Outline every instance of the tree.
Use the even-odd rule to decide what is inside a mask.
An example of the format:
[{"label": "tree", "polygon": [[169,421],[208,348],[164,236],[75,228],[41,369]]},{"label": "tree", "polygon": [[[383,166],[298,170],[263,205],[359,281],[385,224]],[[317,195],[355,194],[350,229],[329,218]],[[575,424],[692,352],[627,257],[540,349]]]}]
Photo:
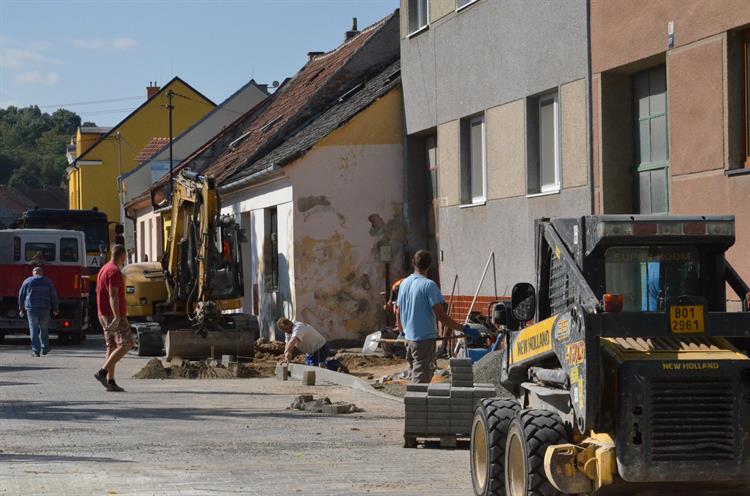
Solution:
[{"label": "tree", "polygon": [[[60,185],[64,177],[64,171],[68,164],[65,155],[66,146],[81,124],[81,118],[74,112],[61,108],[50,114],[44,113],[36,106],[22,108],[10,106],[5,109],[0,109],[0,184],[9,184],[16,187],[39,187],[49,185]],[[86,122],[85,125],[95,126],[94,122]]]}]

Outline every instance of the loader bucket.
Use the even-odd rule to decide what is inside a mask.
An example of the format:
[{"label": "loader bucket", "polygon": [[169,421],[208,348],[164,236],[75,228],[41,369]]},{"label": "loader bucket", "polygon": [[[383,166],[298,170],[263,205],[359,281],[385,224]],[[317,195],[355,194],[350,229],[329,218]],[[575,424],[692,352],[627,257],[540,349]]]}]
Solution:
[{"label": "loader bucket", "polygon": [[229,355],[249,359],[254,357],[255,334],[246,330],[208,330],[205,338],[199,335],[192,329],[168,330],[165,342],[166,359],[168,362],[177,357],[187,360],[200,360],[210,358],[221,359],[222,355]]}]

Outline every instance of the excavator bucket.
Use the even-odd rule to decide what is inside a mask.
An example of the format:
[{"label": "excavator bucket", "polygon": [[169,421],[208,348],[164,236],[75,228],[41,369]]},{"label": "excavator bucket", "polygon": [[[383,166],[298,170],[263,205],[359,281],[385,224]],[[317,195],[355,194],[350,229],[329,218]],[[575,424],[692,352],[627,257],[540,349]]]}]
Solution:
[{"label": "excavator bucket", "polygon": [[253,358],[256,334],[245,330],[209,330],[204,337],[198,334],[192,329],[168,330],[165,342],[166,359],[168,362],[177,357],[187,360],[200,360],[210,358],[220,358],[224,355],[230,355],[245,359]]}]

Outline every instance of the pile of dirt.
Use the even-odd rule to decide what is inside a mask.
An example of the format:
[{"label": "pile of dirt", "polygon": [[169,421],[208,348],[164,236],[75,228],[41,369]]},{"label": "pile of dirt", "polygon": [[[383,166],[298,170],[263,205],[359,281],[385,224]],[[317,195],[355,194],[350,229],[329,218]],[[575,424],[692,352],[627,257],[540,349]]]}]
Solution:
[{"label": "pile of dirt", "polygon": [[386,357],[379,355],[370,354],[366,355],[360,353],[340,352],[334,357],[349,370],[358,370],[372,367],[376,367],[398,365],[404,362],[403,360],[397,357]]},{"label": "pile of dirt", "polygon": [[273,370],[252,364],[238,363],[233,363],[226,367],[219,364],[210,364],[205,361],[183,361],[166,368],[158,358],[153,358],[138,372],[132,377],[136,379],[219,379],[250,378],[262,376],[269,377],[273,375]]},{"label": "pile of dirt", "polygon": [[493,384],[496,388],[498,396],[510,396],[510,394],[500,383],[500,375],[502,364],[502,351],[495,351],[489,353],[476,362],[473,367],[475,384],[482,383]]},{"label": "pile of dirt", "polygon": [[392,382],[390,383],[373,384],[373,387],[378,390],[395,397],[404,397],[406,390],[406,383],[400,383]]},{"label": "pile of dirt", "polygon": [[161,361],[157,358],[153,358],[147,362],[147,364],[138,372],[132,377],[136,379],[166,379],[169,375],[168,371],[164,367]]},{"label": "pile of dirt", "polygon": [[272,356],[279,356],[283,354],[285,349],[285,343],[280,341],[270,341],[266,338],[260,338],[255,342],[256,358],[258,353],[260,353]]}]

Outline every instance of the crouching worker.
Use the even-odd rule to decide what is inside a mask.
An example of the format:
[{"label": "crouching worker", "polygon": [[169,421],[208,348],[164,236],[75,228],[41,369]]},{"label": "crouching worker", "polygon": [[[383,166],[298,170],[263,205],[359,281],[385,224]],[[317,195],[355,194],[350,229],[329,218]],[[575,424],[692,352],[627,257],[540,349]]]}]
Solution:
[{"label": "crouching worker", "polygon": [[321,364],[325,364],[326,368],[336,371],[339,367],[338,361],[327,358],[332,354],[330,348],[326,340],[315,328],[308,324],[302,322],[292,321],[286,318],[280,318],[277,322],[277,327],[287,335],[287,340],[284,355],[284,361],[289,362],[293,359],[295,348],[306,354],[306,365],[313,366],[317,366]]}]

